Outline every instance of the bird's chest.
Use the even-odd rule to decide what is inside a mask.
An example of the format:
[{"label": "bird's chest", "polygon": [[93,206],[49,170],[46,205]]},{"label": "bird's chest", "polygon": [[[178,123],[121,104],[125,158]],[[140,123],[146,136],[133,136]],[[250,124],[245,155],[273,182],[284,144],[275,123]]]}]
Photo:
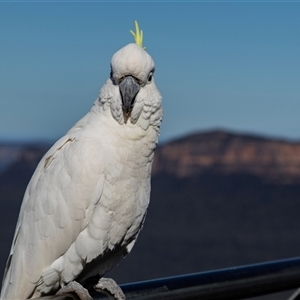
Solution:
[{"label": "bird's chest", "polygon": [[152,158],[144,156],[138,148],[135,143],[122,143],[119,141],[112,147],[114,151],[107,152],[108,154],[105,159],[104,180],[103,192],[97,208],[94,214],[95,222],[101,222],[107,229],[104,239],[109,249],[113,249],[117,245],[127,245],[136,236],[140,229],[149,203],[150,193],[150,177]]},{"label": "bird's chest", "polygon": [[[143,167],[133,167],[134,165],[132,162],[130,165],[125,163],[123,164],[115,164],[115,168],[111,169],[114,171],[105,173],[105,181],[103,195],[103,199],[101,199],[101,205],[105,206],[109,214],[111,221],[111,228],[112,232],[116,228],[123,232],[123,236],[128,236],[130,239],[130,235],[134,234],[138,231],[140,227],[149,203],[150,193],[150,168],[146,165]],[[114,237],[114,234],[109,235]]]},{"label": "bird's chest", "polygon": [[150,193],[150,176],[153,157],[154,142],[149,139],[149,132],[132,125],[128,125],[119,126],[114,122],[110,120],[110,122],[101,124],[103,126],[97,126],[102,129],[93,140],[97,140],[97,136],[106,137],[105,142],[103,139],[99,140],[99,145],[93,148],[101,157],[101,165],[96,159],[93,168],[101,170],[103,178],[103,184],[99,201],[92,213],[92,221],[89,226],[94,227],[95,230],[101,230],[101,234],[96,234],[103,242],[104,249],[112,249],[117,245],[129,243],[136,235],[139,230],[149,203]]}]

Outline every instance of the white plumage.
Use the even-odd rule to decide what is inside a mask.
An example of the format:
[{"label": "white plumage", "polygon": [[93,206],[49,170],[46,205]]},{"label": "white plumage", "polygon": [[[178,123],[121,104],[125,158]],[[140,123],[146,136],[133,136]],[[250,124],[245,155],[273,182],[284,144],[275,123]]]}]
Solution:
[{"label": "white plumage", "polygon": [[162,116],[161,97],[153,81],[154,62],[148,53],[136,44],[129,44],[114,54],[111,63],[111,75],[100,91],[100,95],[89,112],[68,131],[65,136],[56,142],[41,160],[26,189],[2,286],[1,299],[31,299],[46,294],[55,294],[59,288],[74,280],[86,286],[90,278],[98,274],[102,276],[130,251],[143,224],[150,196],[150,175],[154,152],[158,139]]}]

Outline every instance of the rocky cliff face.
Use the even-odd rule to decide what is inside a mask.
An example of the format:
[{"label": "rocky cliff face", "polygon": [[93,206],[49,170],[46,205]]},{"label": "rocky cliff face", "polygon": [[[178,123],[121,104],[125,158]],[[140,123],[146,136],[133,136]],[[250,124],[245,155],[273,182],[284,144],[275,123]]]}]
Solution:
[{"label": "rocky cliff face", "polygon": [[222,131],[214,131],[212,132],[200,133],[188,136],[163,145],[158,148],[155,155],[155,160],[153,168],[153,175],[164,173],[172,174],[179,178],[186,178],[201,174],[210,170],[223,174],[243,173],[258,176],[269,182],[278,182],[287,184],[296,183],[300,183],[300,143],[295,143],[279,140],[262,138],[254,136],[233,134]]}]

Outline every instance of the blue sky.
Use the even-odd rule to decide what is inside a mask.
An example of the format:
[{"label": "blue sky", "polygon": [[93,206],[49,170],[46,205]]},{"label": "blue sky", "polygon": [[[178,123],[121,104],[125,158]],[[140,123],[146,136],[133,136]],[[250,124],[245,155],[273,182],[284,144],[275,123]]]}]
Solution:
[{"label": "blue sky", "polygon": [[134,19],[138,20],[144,32],[146,48],[156,62],[155,81],[163,96],[164,116],[161,139],[168,140],[192,132],[217,128],[300,140],[300,2],[245,1],[189,2],[57,2],[0,2],[0,140],[31,139],[55,140],[65,133],[72,125],[90,109],[109,73],[110,60],[113,53],[133,40],[128,30],[134,29]]}]

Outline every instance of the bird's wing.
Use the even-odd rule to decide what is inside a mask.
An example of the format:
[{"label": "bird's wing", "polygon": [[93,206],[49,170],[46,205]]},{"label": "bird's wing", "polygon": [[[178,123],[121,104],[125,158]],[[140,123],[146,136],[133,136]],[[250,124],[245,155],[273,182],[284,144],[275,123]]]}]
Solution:
[{"label": "bird's wing", "polygon": [[11,294],[16,298],[30,297],[43,271],[66,251],[86,226],[94,207],[101,197],[104,178],[100,151],[101,147],[97,142],[80,140],[67,135],[59,140],[46,154],[40,162],[29,184],[25,193],[13,242],[3,281],[2,292],[6,294],[8,300]]}]

